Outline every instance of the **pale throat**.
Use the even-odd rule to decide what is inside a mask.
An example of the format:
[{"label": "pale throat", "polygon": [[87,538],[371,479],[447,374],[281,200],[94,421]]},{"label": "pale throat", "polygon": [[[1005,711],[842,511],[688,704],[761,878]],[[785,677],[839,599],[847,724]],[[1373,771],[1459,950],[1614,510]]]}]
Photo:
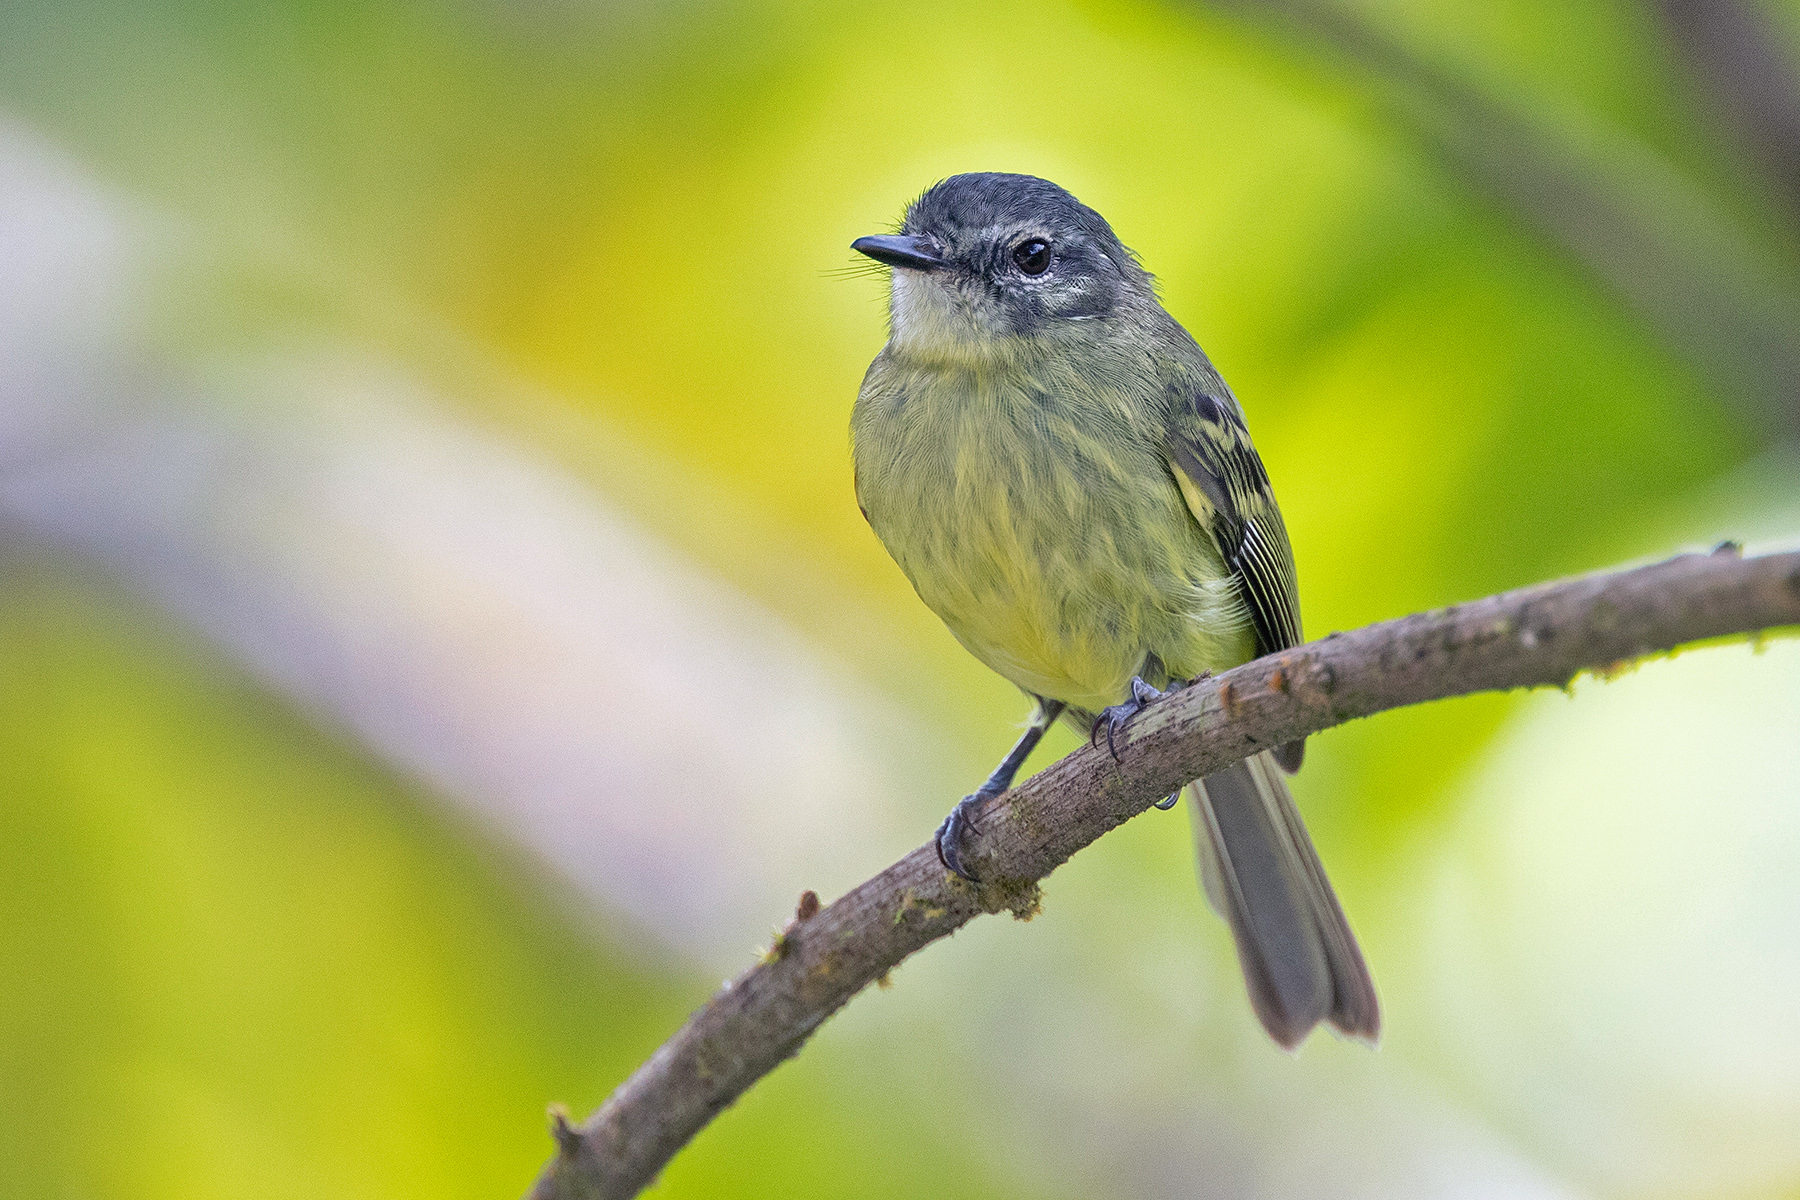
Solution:
[{"label": "pale throat", "polygon": [[998,329],[968,300],[929,275],[907,270],[895,270],[890,297],[890,324],[893,349],[905,358],[918,362],[972,367],[1001,365],[1017,361],[1030,350],[1030,340]]}]

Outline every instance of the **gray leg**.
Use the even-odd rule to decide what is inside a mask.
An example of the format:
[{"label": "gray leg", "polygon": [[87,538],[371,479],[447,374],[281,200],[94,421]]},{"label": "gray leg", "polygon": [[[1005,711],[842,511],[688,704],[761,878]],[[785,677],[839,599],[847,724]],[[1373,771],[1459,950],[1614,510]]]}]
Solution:
[{"label": "gray leg", "polygon": [[1018,771],[1049,728],[1065,708],[1064,702],[1035,697],[1037,707],[1027,728],[1012,749],[978,789],[958,803],[940,826],[935,837],[938,856],[947,870],[974,883],[977,879],[962,863],[960,855],[961,842],[966,834],[975,831],[972,809],[987,799],[1005,792],[1011,785]]}]

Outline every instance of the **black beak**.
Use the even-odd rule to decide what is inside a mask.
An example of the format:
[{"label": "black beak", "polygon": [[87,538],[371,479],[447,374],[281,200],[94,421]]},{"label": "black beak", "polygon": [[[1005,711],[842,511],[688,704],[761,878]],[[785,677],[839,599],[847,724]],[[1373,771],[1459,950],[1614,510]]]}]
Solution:
[{"label": "black beak", "polygon": [[929,271],[946,264],[936,243],[928,238],[899,235],[863,236],[852,243],[852,249],[891,267]]}]

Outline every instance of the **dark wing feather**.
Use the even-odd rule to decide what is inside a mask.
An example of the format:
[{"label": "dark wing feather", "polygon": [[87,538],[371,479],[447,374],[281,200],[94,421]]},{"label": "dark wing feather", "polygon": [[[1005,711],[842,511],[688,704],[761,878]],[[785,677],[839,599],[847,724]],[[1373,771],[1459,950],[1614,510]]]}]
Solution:
[{"label": "dark wing feather", "polygon": [[[1199,391],[1174,406],[1166,449],[1178,483],[1197,523],[1210,534],[1238,585],[1253,622],[1259,657],[1301,644],[1302,638],[1295,567],[1286,528],[1265,470],[1235,402]],[[1300,740],[1277,749],[1276,758],[1289,771],[1298,769],[1305,744]]]}]

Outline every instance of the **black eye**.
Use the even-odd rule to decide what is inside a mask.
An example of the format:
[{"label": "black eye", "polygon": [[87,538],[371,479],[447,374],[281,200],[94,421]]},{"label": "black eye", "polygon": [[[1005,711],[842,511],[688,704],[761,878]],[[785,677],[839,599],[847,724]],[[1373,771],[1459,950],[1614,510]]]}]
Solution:
[{"label": "black eye", "polygon": [[1026,275],[1040,275],[1049,267],[1051,259],[1051,248],[1048,242],[1036,237],[1022,242],[1015,247],[1012,254],[1014,263]]}]

